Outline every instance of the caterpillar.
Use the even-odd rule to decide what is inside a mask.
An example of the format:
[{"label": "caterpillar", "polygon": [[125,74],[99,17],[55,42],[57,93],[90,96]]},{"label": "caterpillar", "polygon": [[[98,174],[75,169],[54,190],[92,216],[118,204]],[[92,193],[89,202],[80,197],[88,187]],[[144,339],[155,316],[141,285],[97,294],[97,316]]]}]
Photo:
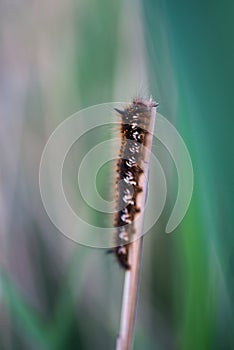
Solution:
[{"label": "caterpillar", "polygon": [[140,178],[144,172],[144,148],[147,144],[147,137],[149,133],[147,129],[150,123],[152,108],[156,108],[158,105],[151,97],[149,101],[141,98],[134,98],[133,101],[122,110],[115,109],[121,119],[120,128],[120,147],[116,170],[117,174],[116,181],[116,211],[114,215],[115,238],[115,247],[111,250],[116,256],[119,263],[125,270],[129,270],[131,267],[128,260],[128,254],[132,236],[135,231],[134,221],[137,213],[140,213],[142,209],[138,204],[138,194],[143,191],[140,182]]}]

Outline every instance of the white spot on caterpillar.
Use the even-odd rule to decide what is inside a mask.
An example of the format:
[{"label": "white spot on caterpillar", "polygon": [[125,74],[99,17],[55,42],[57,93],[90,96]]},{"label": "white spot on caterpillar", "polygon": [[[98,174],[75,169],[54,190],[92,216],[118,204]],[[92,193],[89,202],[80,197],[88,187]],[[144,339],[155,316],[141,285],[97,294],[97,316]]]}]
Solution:
[{"label": "white spot on caterpillar", "polygon": [[126,242],[129,240],[127,231],[125,229],[123,230],[119,233],[119,237],[120,239],[125,241]]}]

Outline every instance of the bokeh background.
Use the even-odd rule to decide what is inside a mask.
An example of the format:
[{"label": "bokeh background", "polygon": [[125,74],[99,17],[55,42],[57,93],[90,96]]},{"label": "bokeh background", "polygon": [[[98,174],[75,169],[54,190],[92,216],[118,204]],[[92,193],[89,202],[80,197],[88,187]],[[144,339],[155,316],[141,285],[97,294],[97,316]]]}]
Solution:
[{"label": "bokeh background", "polygon": [[[234,348],[234,246],[233,228],[234,174],[233,114],[234,106],[234,3],[230,0],[219,1],[151,0],[134,1],[82,0],[67,0],[15,1],[0,0],[0,150],[1,163],[0,182],[0,350],[51,349],[114,349],[119,324],[123,273],[112,257],[106,255],[104,250],[84,247],[74,243],[60,234],[50,221],[42,205],[38,183],[38,172],[41,154],[48,137],[60,122],[82,108],[103,102],[131,100],[132,96],[152,94],[160,104],[159,111],[173,123],[187,144],[193,162],[195,181],[193,197],[188,213],[178,228],[169,236],[163,232],[176,196],[176,172],[169,155],[160,143],[154,143],[154,150],[167,173],[169,191],[165,209],[159,221],[145,237],[134,349],[227,350]],[[107,172],[99,176],[100,191],[106,191]],[[91,139],[87,138],[82,144],[82,152],[89,148]],[[79,157],[80,146],[72,156]],[[73,192],[77,191],[70,178]]]}]

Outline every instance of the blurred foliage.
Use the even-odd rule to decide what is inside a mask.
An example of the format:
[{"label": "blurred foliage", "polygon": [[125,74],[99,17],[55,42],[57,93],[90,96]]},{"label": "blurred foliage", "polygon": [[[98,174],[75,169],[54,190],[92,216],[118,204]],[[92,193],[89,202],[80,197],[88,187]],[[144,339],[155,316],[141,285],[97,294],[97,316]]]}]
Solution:
[{"label": "blurred foliage", "polygon": [[[229,349],[233,347],[234,339],[232,334],[233,318],[233,282],[231,270],[233,266],[232,208],[233,194],[233,168],[230,164],[234,150],[232,136],[234,129],[232,114],[234,69],[232,63],[234,55],[233,32],[233,2],[225,0],[222,4],[216,1],[211,3],[202,1],[192,2],[181,1],[172,3],[168,1],[148,1],[143,2],[145,17],[145,31],[150,52],[148,59],[151,70],[150,79],[153,91],[156,91],[161,98],[161,113],[173,110],[171,117],[189,147],[192,156],[195,175],[195,184],[193,198],[189,211],[175,237],[180,268],[180,274],[174,301],[176,307],[177,325],[179,325],[178,349]],[[173,91],[167,86],[170,78],[173,82]]]}]

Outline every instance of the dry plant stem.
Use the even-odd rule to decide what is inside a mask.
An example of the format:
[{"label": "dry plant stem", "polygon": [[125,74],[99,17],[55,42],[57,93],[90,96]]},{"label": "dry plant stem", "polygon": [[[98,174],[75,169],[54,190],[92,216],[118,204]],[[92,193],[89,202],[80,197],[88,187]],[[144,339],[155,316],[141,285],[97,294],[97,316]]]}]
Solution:
[{"label": "dry plant stem", "polygon": [[[130,244],[129,251],[129,264],[132,268],[130,270],[126,270],[125,275],[121,315],[119,335],[117,339],[116,350],[132,350],[134,327],[136,312],[137,298],[139,282],[141,261],[143,240],[142,232],[144,215],[141,215],[137,223],[136,232],[136,237],[141,237]],[[141,177],[141,186],[143,190],[139,196],[139,204],[140,208],[144,208],[145,204],[148,180],[149,161],[153,138],[154,123],[155,123],[156,108],[152,108],[150,127],[148,130],[150,131],[147,138],[147,151],[144,157],[144,176]]]},{"label": "dry plant stem", "polygon": [[120,326],[120,333],[117,339],[117,345],[116,350],[124,350],[131,349],[132,338],[133,336],[134,321],[136,312],[137,296],[139,280],[140,270],[140,266],[142,251],[142,247],[143,239],[142,237],[132,243],[129,252],[129,261],[131,265],[131,270],[127,270],[125,273],[124,289],[123,294],[122,310]]}]

